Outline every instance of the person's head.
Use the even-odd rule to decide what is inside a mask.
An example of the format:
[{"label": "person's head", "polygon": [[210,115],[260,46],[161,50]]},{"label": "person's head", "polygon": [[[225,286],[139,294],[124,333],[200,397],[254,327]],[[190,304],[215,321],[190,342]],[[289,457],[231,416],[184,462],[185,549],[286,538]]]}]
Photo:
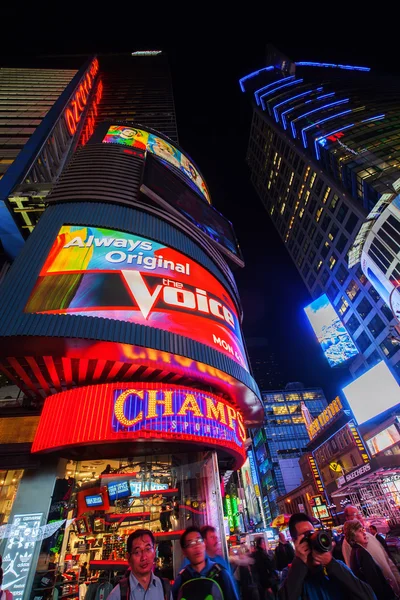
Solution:
[{"label": "person's head", "polygon": [[204,541],[199,527],[191,526],[184,531],[180,538],[180,544],[185,556],[193,566],[195,566],[205,561],[205,553],[206,553]]},{"label": "person's head", "polygon": [[129,535],[127,542],[127,553],[126,557],[133,574],[137,577],[142,577],[148,575],[152,570],[155,557],[155,541],[153,533],[149,530],[145,529],[139,529]]},{"label": "person's head", "polygon": [[314,531],[314,528],[310,520],[310,517],[304,513],[295,513],[290,517],[289,524],[289,529],[290,535],[293,541],[294,541],[300,536],[305,534],[310,531]]},{"label": "person's head", "polygon": [[165,504],[161,506],[161,511],[166,511],[167,507]]},{"label": "person's head", "polygon": [[378,532],[377,527],[373,525],[370,525],[369,528],[370,533],[375,536]]},{"label": "person's head", "polygon": [[346,521],[344,525],[344,533],[346,541],[352,546],[356,544],[359,544],[363,546],[367,546],[368,540],[365,528],[359,520],[355,519]]},{"label": "person's head", "polygon": [[85,567],[87,567],[87,562],[84,562],[83,565]]},{"label": "person's head", "polygon": [[282,532],[280,532],[279,535],[279,542],[283,544],[287,543],[287,540],[285,534]]},{"label": "person's head", "polygon": [[344,515],[345,521],[354,520],[354,519],[359,520],[362,524],[363,522],[363,517],[359,510],[356,506],[348,504],[345,508],[344,511]]},{"label": "person's head", "polygon": [[204,525],[206,526],[201,527],[200,531],[205,543],[206,552],[209,557],[212,558],[217,554],[219,545],[219,539],[215,527],[208,525]]},{"label": "person's head", "polygon": [[255,546],[256,550],[265,550],[265,541],[263,537],[257,537],[255,541]]}]

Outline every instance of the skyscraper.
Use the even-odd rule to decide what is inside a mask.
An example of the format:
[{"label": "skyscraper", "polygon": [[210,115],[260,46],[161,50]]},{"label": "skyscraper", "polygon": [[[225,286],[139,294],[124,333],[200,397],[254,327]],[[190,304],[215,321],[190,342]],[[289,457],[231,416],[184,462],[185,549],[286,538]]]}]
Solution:
[{"label": "skyscraper", "polygon": [[[11,526],[0,548],[5,569],[4,586],[24,599],[41,594],[42,566],[37,560],[51,551],[52,559],[62,573],[72,551],[92,569],[126,570],[126,539],[132,529],[145,526],[153,530],[158,542],[166,542],[168,550],[186,525],[212,523],[223,532],[223,515],[219,471],[238,469],[245,460],[246,426],[255,426],[263,419],[259,389],[251,374],[241,329],[241,306],[230,263],[244,264],[231,224],[212,207],[208,188],[195,161],[178,146],[170,82],[164,58],[156,51],[109,59],[91,58],[65,98],[62,93],[42,131],[42,146],[25,160],[37,159],[22,185],[38,187],[43,165],[42,149],[54,141],[53,131],[65,136],[64,166],[55,178],[44,182],[49,190],[44,211],[3,281],[0,296],[0,370],[21,389],[26,399],[22,410],[16,409],[11,420],[0,417],[0,455],[1,459],[0,522]],[[159,546],[162,572],[172,580],[182,562],[177,550],[163,554]],[[46,579],[64,595],[77,594],[78,572],[68,589],[57,582],[52,568]],[[141,68],[132,75],[136,59]],[[21,547],[30,550],[19,557]]]},{"label": "skyscraper", "polygon": [[[358,376],[382,359],[386,360],[400,382],[400,347],[389,330],[395,323],[391,309],[368,280],[355,253],[348,256],[356,237],[371,211],[379,213],[395,198],[400,165],[398,140],[400,131],[399,82],[395,77],[375,74],[367,67],[309,62],[295,62],[270,46],[267,55],[266,64],[241,79],[240,87],[253,101],[253,118],[247,156],[252,182],[270,217],[313,298],[326,294],[358,347],[359,353],[348,365],[353,376]],[[385,267],[393,258],[383,242],[378,240],[372,249],[375,259]],[[392,245],[399,234],[392,228],[386,235]]]},{"label": "skyscraper", "polygon": [[265,412],[265,418],[264,425],[254,434],[253,439],[256,461],[260,475],[261,489],[266,516],[273,518],[277,516],[278,510],[277,498],[298,486],[302,480],[302,476],[299,461],[309,442],[309,437],[304,419],[305,412],[313,418],[317,417],[328,404],[322,389],[318,388],[306,388],[299,382],[294,382],[286,385],[285,389],[266,392],[262,391],[262,396]]}]

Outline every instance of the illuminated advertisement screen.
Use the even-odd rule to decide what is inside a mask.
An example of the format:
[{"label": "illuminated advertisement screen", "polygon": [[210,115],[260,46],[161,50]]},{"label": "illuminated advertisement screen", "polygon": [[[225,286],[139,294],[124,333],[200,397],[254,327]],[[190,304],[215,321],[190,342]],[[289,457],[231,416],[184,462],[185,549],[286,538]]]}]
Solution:
[{"label": "illuminated advertisement screen", "polygon": [[108,492],[110,500],[115,500],[121,498],[127,497],[131,495],[128,481],[124,481],[120,482],[115,482],[108,484]]},{"label": "illuminated advertisement screen", "polygon": [[372,456],[376,454],[383,451],[396,443],[400,441],[400,434],[395,424],[394,424],[381,431],[371,438],[366,441],[369,450]]},{"label": "illuminated advertisement screen", "polygon": [[324,294],[304,309],[314,331],[326,357],[331,367],[337,366],[358,354],[358,351],[355,345],[342,322],[341,322],[327,296]]},{"label": "illuminated advertisement screen", "polygon": [[376,365],[347,386],[342,389],[359,424],[363,423],[400,403],[400,387],[385,362],[381,361]]},{"label": "illuminated advertisement screen", "polygon": [[85,502],[88,508],[89,507],[93,507],[102,506],[103,504],[103,499],[101,495],[94,495],[92,496],[86,496],[85,498]]},{"label": "illuminated advertisement screen", "polygon": [[195,184],[207,201],[210,203],[210,198],[204,181],[191,161],[171,143],[147,131],[135,128],[130,128],[125,126],[115,125],[110,127],[102,142],[105,143],[115,143],[146,150],[162,158],[174,166],[178,169]]},{"label": "illuminated advertisement screen", "polygon": [[43,266],[25,309],[29,313],[76,315],[106,318],[140,324],[164,330],[190,338],[215,349],[234,360],[248,370],[237,311],[227,291],[210,272],[193,260],[173,249],[152,240],[124,232],[92,227],[62,226]]},{"label": "illuminated advertisement screen", "polygon": [[164,160],[150,156],[146,159],[146,164],[143,183],[140,190],[163,207],[182,218],[182,216],[208,236],[224,252],[240,266],[244,265],[243,259],[232,224],[212,206],[206,203],[171,170],[167,170],[162,164],[168,165]]}]

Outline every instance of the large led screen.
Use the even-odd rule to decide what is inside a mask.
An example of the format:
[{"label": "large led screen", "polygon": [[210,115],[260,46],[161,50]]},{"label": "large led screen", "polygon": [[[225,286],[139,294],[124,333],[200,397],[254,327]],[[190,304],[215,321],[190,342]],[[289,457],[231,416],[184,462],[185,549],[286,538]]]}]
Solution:
[{"label": "large led screen", "polygon": [[327,296],[324,294],[304,309],[314,331],[326,357],[331,367],[337,366],[355,356],[358,352],[356,347],[345,327],[337,315]]},{"label": "large led screen", "polygon": [[237,311],[227,291],[209,271],[185,255],[153,240],[124,232],[94,227],[62,226],[52,246],[25,308],[27,313],[67,314],[114,319],[150,326],[184,336],[216,349],[234,360],[248,370]]},{"label": "large led screen", "polygon": [[400,403],[400,387],[384,361],[381,361],[376,365],[347,386],[342,389],[359,424],[363,423]]},{"label": "large led screen", "polygon": [[210,204],[210,198],[204,181],[191,161],[179,150],[171,143],[147,131],[135,128],[117,125],[113,125],[109,129],[103,140],[104,143],[115,143],[146,150],[164,159],[169,163],[177,168],[193,182]]},{"label": "large led screen", "polygon": [[400,434],[395,424],[393,424],[385,429],[379,432],[371,438],[366,441],[369,450],[372,456],[392,446],[400,441]]}]

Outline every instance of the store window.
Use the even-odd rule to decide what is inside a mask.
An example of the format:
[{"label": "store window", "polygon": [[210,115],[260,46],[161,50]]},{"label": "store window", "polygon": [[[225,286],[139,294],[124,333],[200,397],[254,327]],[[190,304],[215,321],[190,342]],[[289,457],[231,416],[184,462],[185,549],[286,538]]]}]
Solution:
[{"label": "store window", "polygon": [[8,523],[14,500],[17,493],[18,487],[23,474],[23,470],[0,470],[0,526]]},{"label": "store window", "polygon": [[[183,559],[178,541],[182,530],[191,525],[201,526],[208,523],[217,528],[220,537],[224,537],[223,507],[221,498],[218,465],[215,453],[209,452],[183,453],[101,460],[68,461],[65,478],[57,481],[70,488],[57,503],[58,519],[67,519],[68,527],[43,541],[31,597],[38,596],[44,598],[42,588],[45,576],[47,591],[46,598],[50,598],[57,591],[58,597],[78,598],[78,585],[84,582],[93,586],[91,597],[95,597],[98,591],[101,597],[101,585],[126,572],[127,564],[125,558],[127,537],[138,528],[150,529],[154,533],[156,544],[156,574],[171,580],[175,578]],[[87,573],[81,568],[87,562]]]}]

